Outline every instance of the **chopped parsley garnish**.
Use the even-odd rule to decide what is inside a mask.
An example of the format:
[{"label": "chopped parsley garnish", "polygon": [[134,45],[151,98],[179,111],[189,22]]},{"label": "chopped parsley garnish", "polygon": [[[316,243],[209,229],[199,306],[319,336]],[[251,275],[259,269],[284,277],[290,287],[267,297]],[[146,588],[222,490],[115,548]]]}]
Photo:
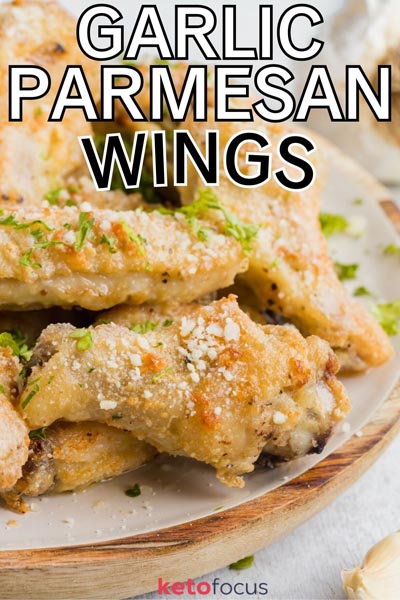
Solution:
[{"label": "chopped parsley garnish", "polygon": [[372,293],[364,286],[360,286],[359,288],[358,286],[354,292],[354,296],[358,297],[367,296],[372,296]]},{"label": "chopped parsley garnish", "polygon": [[400,245],[396,245],[392,243],[386,246],[383,251],[384,255],[391,256],[400,255]]},{"label": "chopped parsley garnish", "polygon": [[248,556],[236,562],[231,564],[229,567],[230,570],[234,570],[239,571],[247,569],[252,567],[254,563],[254,556]]},{"label": "chopped parsley garnish", "polygon": [[166,319],[163,324],[163,327],[168,327],[172,325],[173,324],[173,320],[169,319]]},{"label": "chopped parsley garnish", "polygon": [[75,247],[74,245],[76,251],[80,251],[83,247],[89,235],[93,228],[95,222],[94,218],[89,218],[89,213],[85,212],[79,213],[78,224],[78,231],[76,236]]},{"label": "chopped parsley garnish", "polygon": [[20,358],[26,361],[29,361],[32,355],[32,351],[27,344],[27,340],[20,330],[16,329],[6,332],[0,333],[0,347],[10,347],[16,357]]},{"label": "chopped parsley garnish", "polygon": [[91,348],[93,344],[93,340],[92,335],[90,330],[86,329],[77,329],[71,333],[69,337],[73,339],[77,339],[76,347],[79,351],[83,351],[87,350]]},{"label": "chopped parsley garnish", "polygon": [[319,216],[320,223],[323,235],[327,238],[329,238],[336,234],[346,232],[349,226],[349,222],[343,215],[321,212]]},{"label": "chopped parsley garnish", "polygon": [[137,497],[141,495],[141,490],[140,485],[136,483],[133,487],[126,490],[125,493],[127,496],[132,498]]},{"label": "chopped parsley garnish", "polygon": [[50,205],[55,206],[53,205],[58,205],[58,201],[60,193],[61,193],[62,189],[63,188],[59,187],[48,192],[44,197],[44,198]]},{"label": "chopped parsley garnish", "polygon": [[137,245],[140,255],[146,256],[145,244],[147,244],[147,240],[141,235],[134,232],[128,224],[124,221],[119,221],[124,231],[128,236],[129,239]]},{"label": "chopped parsley garnish", "polygon": [[351,264],[344,264],[335,262],[335,268],[338,276],[341,281],[350,280],[355,279],[359,268],[359,266],[357,263]]},{"label": "chopped parsley garnish", "polygon": [[158,209],[161,213],[173,215],[179,213],[184,215],[190,228],[200,241],[207,241],[209,228],[202,226],[197,220],[209,210],[217,210],[223,213],[225,221],[224,233],[236,239],[241,244],[245,254],[249,254],[252,247],[252,243],[258,232],[258,227],[254,225],[249,225],[244,223],[229,210],[221,204],[214,191],[208,188],[199,190],[197,199],[192,204],[173,210],[163,209],[165,208]]},{"label": "chopped parsley garnish", "polygon": [[1,383],[0,385],[0,393],[3,394],[5,393],[5,388]]},{"label": "chopped parsley garnish", "polygon": [[119,420],[123,418],[121,415],[113,415],[112,418],[112,420]]},{"label": "chopped parsley garnish", "polygon": [[40,377],[39,377],[28,384],[28,386],[32,388],[31,390],[24,400],[21,405],[24,410],[33,398],[39,391],[40,389],[38,383],[40,379]]},{"label": "chopped parsley garnish", "polygon": [[353,205],[361,205],[363,204],[363,200],[360,198],[355,198],[353,201]]},{"label": "chopped parsley garnish", "polygon": [[400,317],[400,299],[392,302],[384,304],[380,304],[372,305],[371,308],[372,313],[387,334],[391,336],[395,336],[399,333]]},{"label": "chopped parsley garnish", "polygon": [[[54,229],[41,220],[36,220],[25,222],[19,222],[14,214],[10,214],[2,219],[0,219],[0,225],[13,227],[17,230],[27,229],[35,225],[39,225],[43,227],[46,231],[53,231]],[[0,215],[4,214],[4,211],[0,211]]]},{"label": "chopped parsley garnish", "polygon": [[106,234],[103,234],[100,241],[101,244],[106,244],[108,247],[110,253],[113,254],[117,253],[117,249],[115,246],[116,238],[114,237],[110,237]]},{"label": "chopped parsley garnish", "polygon": [[47,435],[46,433],[47,427],[43,427],[38,429],[30,431],[29,434],[30,439],[36,439],[45,440],[47,439]]},{"label": "chopped parsley garnish", "polygon": [[173,371],[172,367],[170,367],[163,370],[157,375],[153,376],[152,381],[153,385],[154,384],[158,382],[167,375]]},{"label": "chopped parsley garnish", "polygon": [[[46,249],[51,246],[55,246],[59,245],[66,246],[71,246],[65,242],[57,240],[48,240],[44,241],[36,242],[23,256],[18,263],[24,266],[33,268],[37,269],[42,267],[41,263],[37,263],[32,261],[31,257],[34,250],[41,249]],[[38,237],[41,239],[41,236],[35,236]],[[32,232],[33,235],[36,232]]]},{"label": "chopped parsley garnish", "polygon": [[131,327],[131,331],[136,332],[134,333],[144,334],[150,331],[154,331],[158,326],[160,322],[152,322],[148,320],[144,323],[136,324]]},{"label": "chopped parsley garnish", "polygon": [[95,371],[95,367],[91,367],[93,368],[88,369],[88,374],[90,374]]},{"label": "chopped parsley garnish", "polygon": [[19,261],[19,264],[26,267],[30,267],[34,269],[38,269],[42,268],[42,267],[41,263],[31,261],[31,256],[34,249],[34,247],[33,247],[25,253]]}]

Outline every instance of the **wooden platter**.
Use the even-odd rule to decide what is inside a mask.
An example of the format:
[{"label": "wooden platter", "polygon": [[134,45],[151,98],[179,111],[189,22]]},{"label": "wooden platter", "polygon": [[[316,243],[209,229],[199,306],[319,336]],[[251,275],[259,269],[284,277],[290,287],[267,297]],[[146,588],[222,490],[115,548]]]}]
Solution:
[{"label": "wooden platter", "polygon": [[[0,551],[0,600],[92,599],[101,600],[121,599],[156,590],[159,576],[168,581],[183,581],[214,571],[267,546],[286,534],[325,507],[360,477],[382,453],[400,430],[400,382],[363,430],[362,437],[354,436],[335,452],[309,471],[266,495],[231,509],[196,521],[146,534],[90,545],[44,549],[9,551]],[[380,204],[400,232],[400,212],[391,200],[383,200]]]}]

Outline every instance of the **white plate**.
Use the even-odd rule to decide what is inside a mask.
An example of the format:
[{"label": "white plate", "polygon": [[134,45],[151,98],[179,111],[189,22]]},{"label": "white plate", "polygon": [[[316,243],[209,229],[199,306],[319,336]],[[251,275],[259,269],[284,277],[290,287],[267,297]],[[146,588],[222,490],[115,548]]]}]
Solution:
[{"label": "white plate", "polygon": [[[31,503],[33,511],[25,516],[16,516],[4,509],[0,509],[0,549],[40,548],[86,544],[134,535],[172,526],[200,518],[253,499],[281,485],[285,478],[294,478],[314,465],[362,428],[389,394],[400,375],[400,336],[392,339],[397,356],[384,366],[362,375],[343,379],[354,407],[348,419],[350,432],[337,432],[322,455],[304,458],[271,471],[260,470],[246,477],[246,487],[242,490],[232,490],[218,483],[211,468],[186,459],[161,459],[133,473],[94,486],[84,492],[34,499]],[[364,215],[368,223],[367,233],[359,240],[337,235],[331,242],[335,260],[361,264],[359,276],[352,286],[364,285],[379,297],[388,301],[400,298],[400,257],[384,257],[381,249],[391,242],[400,243],[393,228],[377,202],[390,196],[389,192],[349,159],[345,158],[335,149],[327,145],[326,152],[331,171],[323,200],[323,210],[340,213],[347,216]],[[136,482],[141,485],[142,496],[130,499],[123,492]],[[363,199],[362,205],[354,205],[355,198]],[[17,524],[7,525],[10,520],[16,520]]]}]

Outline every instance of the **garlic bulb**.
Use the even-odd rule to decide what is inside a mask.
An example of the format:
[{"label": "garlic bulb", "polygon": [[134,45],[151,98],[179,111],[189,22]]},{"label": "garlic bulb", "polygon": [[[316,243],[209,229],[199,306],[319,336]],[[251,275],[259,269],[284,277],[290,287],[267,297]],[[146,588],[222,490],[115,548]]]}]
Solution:
[{"label": "garlic bulb", "polygon": [[391,535],[380,542],[369,551],[362,565],[354,569],[342,571],[342,579],[344,589],[349,599],[362,600],[399,600],[400,596],[400,531]]},{"label": "garlic bulb", "polygon": [[[316,64],[324,64],[328,67],[342,107],[346,107],[345,65],[361,65],[372,83],[377,84],[377,65],[392,64],[392,118],[390,122],[378,122],[364,102],[360,102],[360,122],[331,122],[326,111],[319,110],[311,111],[308,120],[309,126],[332,140],[348,154],[366,167],[369,172],[388,184],[400,184],[400,112],[399,108],[400,82],[399,56],[400,52],[400,0],[341,0],[336,0],[330,7],[336,6],[336,11],[327,17],[324,25],[320,25],[320,37],[326,42],[323,51],[316,59]],[[298,97],[301,93],[305,79],[311,66],[308,61],[297,66]]]}]

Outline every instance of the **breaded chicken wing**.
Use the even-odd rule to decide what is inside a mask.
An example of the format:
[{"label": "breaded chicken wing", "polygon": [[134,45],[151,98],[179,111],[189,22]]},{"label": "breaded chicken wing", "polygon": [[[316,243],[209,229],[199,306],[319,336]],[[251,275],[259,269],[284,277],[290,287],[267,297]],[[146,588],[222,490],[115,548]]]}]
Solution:
[{"label": "breaded chicken wing", "polygon": [[53,206],[47,209],[17,211],[1,216],[0,221],[0,306],[5,309],[36,308],[54,306],[78,306],[92,310],[99,310],[121,303],[163,302],[171,298],[178,298],[184,303],[232,282],[236,274],[246,269],[248,262],[240,243],[233,238],[223,234],[223,225],[208,229],[207,240],[200,241],[188,220],[156,212],[148,213],[141,210],[126,212],[116,212],[104,210],[81,214],[75,207],[60,208]]},{"label": "breaded chicken wing", "polygon": [[[314,334],[324,339],[340,353],[344,368],[360,370],[379,365],[389,359],[393,351],[387,336],[372,316],[358,301],[350,298],[338,278],[319,224],[318,213],[318,195],[310,190],[300,193],[283,191],[274,180],[259,188],[239,188],[232,183],[221,168],[220,173],[220,184],[216,192],[218,199],[245,223],[257,224],[260,228],[253,246],[249,268],[240,279],[251,288],[258,299],[260,308],[273,311],[295,324],[304,335]],[[222,146],[227,143],[231,136],[242,130],[242,123],[209,123],[190,122],[187,126],[201,147],[206,129],[219,128]],[[257,119],[251,128],[267,135],[273,148],[273,169],[280,164],[275,150],[277,141],[290,131],[285,126],[279,125],[268,126]],[[188,178],[189,186],[181,189],[181,197],[184,204],[190,204],[197,196],[202,185],[194,170]],[[241,145],[238,160],[239,169],[246,175],[254,174],[256,167],[246,160],[246,153],[255,150],[253,143]]]},{"label": "breaded chicken wing", "polygon": [[[59,187],[61,179],[82,165],[83,159],[77,136],[92,134],[91,124],[87,122],[82,111],[67,110],[62,122],[46,122],[67,65],[82,65],[90,88],[96,99],[99,88],[99,64],[90,60],[80,51],[76,38],[76,21],[55,2],[46,2],[39,0],[19,0],[0,5],[0,83],[3,96],[0,105],[0,203],[4,205],[12,202],[39,205],[45,196]],[[33,65],[43,67],[51,75],[52,87],[47,96],[41,99],[24,102],[24,117],[22,122],[8,122],[8,65]]]},{"label": "breaded chicken wing", "polygon": [[44,431],[42,440],[39,434],[31,440],[30,457],[23,469],[23,475],[15,487],[16,492],[29,496],[38,496],[48,492],[55,493],[76,490],[135,469],[154,458],[157,452],[153,447],[134,438],[131,433],[101,424],[92,422],[72,423],[58,422]]},{"label": "breaded chicken wing", "polygon": [[13,356],[10,348],[0,347],[0,492],[6,491],[12,488],[21,476],[22,472],[22,468],[28,457],[28,448],[29,444],[28,431],[23,421],[14,408],[11,402],[16,396],[18,381],[18,376],[20,369],[18,359]]},{"label": "breaded chicken wing", "polygon": [[[81,331],[67,325],[51,325],[41,335],[32,358],[34,366],[21,398],[20,411],[32,429],[47,426],[60,419],[75,422],[93,420],[131,431],[138,439],[147,441],[161,452],[191,457],[214,466],[220,480],[232,486],[243,486],[241,475],[250,472],[268,440],[283,457],[298,456],[310,451],[318,451],[335,423],[348,413],[349,403],[343,387],[334,376],[338,367],[336,359],[326,343],[316,338],[305,339],[292,327],[261,327],[252,322],[239,308],[233,296],[206,306],[195,306],[191,313],[161,330],[140,334],[118,325],[107,324]],[[312,410],[304,412],[301,405],[319,407],[318,417]],[[295,435],[297,422],[301,424],[302,434],[299,442]]]}]

